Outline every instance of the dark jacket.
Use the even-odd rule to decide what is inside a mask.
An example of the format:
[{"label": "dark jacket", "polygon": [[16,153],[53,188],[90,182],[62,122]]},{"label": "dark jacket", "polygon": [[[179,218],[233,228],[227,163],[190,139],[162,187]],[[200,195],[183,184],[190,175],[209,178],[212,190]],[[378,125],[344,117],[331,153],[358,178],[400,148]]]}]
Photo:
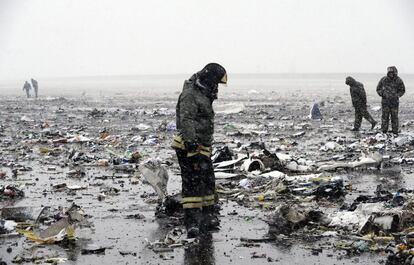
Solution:
[{"label": "dark jacket", "polygon": [[349,80],[350,92],[353,106],[356,108],[366,108],[367,101],[366,94],[363,84],[357,81],[351,77],[348,77]]},{"label": "dark jacket", "polygon": [[32,88],[30,84],[31,83],[25,82],[23,88],[23,90],[27,90],[27,91],[31,89]]},{"label": "dark jacket", "polygon": [[378,94],[378,95],[382,97],[382,104],[384,104],[392,106],[398,106],[399,102],[399,98],[404,95],[405,91],[405,86],[403,81],[400,77],[396,76],[392,79],[387,76],[384,76],[379,82],[376,90]]},{"label": "dark jacket", "polygon": [[36,80],[32,79],[31,82],[34,89],[37,90],[38,88],[38,82]]},{"label": "dark jacket", "polygon": [[193,142],[207,146],[211,146],[213,140],[214,124],[214,111],[212,105],[211,91],[197,81],[196,75],[194,75],[189,79],[184,82],[183,90],[179,97],[176,109],[176,121],[177,129],[182,136],[183,140]]}]

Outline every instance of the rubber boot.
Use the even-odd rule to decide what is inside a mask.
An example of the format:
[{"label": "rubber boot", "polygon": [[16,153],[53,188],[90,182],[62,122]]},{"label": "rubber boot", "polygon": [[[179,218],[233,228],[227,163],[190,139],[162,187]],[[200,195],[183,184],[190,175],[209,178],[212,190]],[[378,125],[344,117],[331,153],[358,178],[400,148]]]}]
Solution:
[{"label": "rubber boot", "polygon": [[187,237],[190,238],[194,238],[199,236],[200,234],[201,223],[202,215],[202,210],[197,208],[193,209],[184,209],[184,222],[187,232]]},{"label": "rubber boot", "polygon": [[220,227],[220,221],[218,217],[218,213],[217,208],[213,205],[211,206],[207,206],[203,207],[202,212],[203,216],[202,221],[202,231],[204,232],[211,231],[215,231],[219,229]]}]

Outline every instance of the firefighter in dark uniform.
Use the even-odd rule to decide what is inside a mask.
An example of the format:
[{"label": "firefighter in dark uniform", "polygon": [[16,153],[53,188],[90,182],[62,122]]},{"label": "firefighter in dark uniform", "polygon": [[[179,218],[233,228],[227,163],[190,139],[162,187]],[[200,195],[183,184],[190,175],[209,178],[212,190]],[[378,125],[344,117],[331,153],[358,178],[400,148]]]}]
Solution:
[{"label": "firefighter in dark uniform", "polygon": [[187,231],[187,235],[189,238],[198,236],[202,232],[217,228],[219,224],[219,220],[215,213],[215,205],[216,201],[215,192],[215,180],[214,171],[211,159],[211,147],[213,139],[214,125],[214,113],[212,105],[213,101],[217,98],[219,83],[227,84],[227,78],[226,70],[220,65],[215,63],[210,63],[200,71],[184,82],[183,90],[179,97],[176,109],[176,122],[178,134],[174,136],[172,146],[176,151],[181,170],[182,186],[182,203],[184,210],[184,221]]},{"label": "firefighter in dark uniform", "polygon": [[388,133],[389,119],[391,115],[392,132],[397,135],[399,131],[398,111],[399,109],[399,98],[405,94],[405,86],[403,81],[398,75],[398,71],[395,66],[391,66],[387,68],[387,76],[383,77],[379,82],[376,90],[379,96],[382,97],[382,124],[381,129],[383,133]]},{"label": "firefighter in dark uniform", "polygon": [[345,83],[350,86],[350,92],[353,106],[355,109],[355,117],[354,126],[352,131],[359,131],[362,122],[362,118],[364,118],[371,123],[371,129],[374,129],[377,123],[370,114],[367,109],[367,102],[366,93],[363,84],[357,81],[349,75],[346,79]]}]

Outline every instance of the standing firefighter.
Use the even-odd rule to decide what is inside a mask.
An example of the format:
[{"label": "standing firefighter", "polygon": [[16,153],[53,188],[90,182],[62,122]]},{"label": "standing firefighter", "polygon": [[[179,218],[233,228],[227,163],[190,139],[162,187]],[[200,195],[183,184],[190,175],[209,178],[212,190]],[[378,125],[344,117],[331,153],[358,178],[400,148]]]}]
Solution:
[{"label": "standing firefighter", "polygon": [[404,95],[405,91],[405,87],[404,83],[400,77],[398,77],[398,71],[395,66],[391,66],[387,68],[387,76],[383,77],[379,82],[376,90],[379,96],[382,97],[382,124],[381,128],[383,133],[388,133],[389,119],[391,115],[392,131],[394,134],[398,134],[399,127],[398,116],[399,102],[399,98]]},{"label": "standing firefighter", "polygon": [[219,224],[219,220],[215,213],[215,180],[214,171],[211,159],[211,145],[213,140],[214,124],[214,113],[212,105],[213,101],[217,98],[219,83],[227,84],[227,78],[226,70],[220,65],[215,63],[210,63],[200,71],[184,82],[183,90],[179,97],[176,109],[176,121],[178,133],[174,138],[172,146],[176,151],[181,170],[182,184],[182,202],[184,210],[184,221],[187,231],[188,238],[199,236],[200,232],[218,228]]},{"label": "standing firefighter", "polygon": [[31,81],[34,91],[35,95],[35,98],[38,98],[38,81],[32,78]]},{"label": "standing firefighter", "polygon": [[373,129],[377,123],[372,117],[369,113],[367,109],[367,104],[366,93],[363,84],[357,81],[350,76],[348,76],[345,83],[350,86],[350,92],[353,106],[355,109],[355,116],[354,127],[351,131],[359,131],[362,122],[362,118],[364,118],[371,123],[372,127],[370,128]]},{"label": "standing firefighter", "polygon": [[31,86],[29,82],[27,81],[25,81],[23,88],[23,90],[25,90],[27,97],[28,98],[30,98],[30,94]]}]

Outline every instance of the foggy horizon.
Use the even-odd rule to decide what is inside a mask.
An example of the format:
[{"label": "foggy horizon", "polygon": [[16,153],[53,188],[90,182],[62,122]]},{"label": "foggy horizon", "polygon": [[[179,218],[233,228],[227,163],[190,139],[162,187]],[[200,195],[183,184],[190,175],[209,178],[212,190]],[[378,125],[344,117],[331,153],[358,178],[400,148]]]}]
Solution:
[{"label": "foggy horizon", "polygon": [[[32,78],[39,80],[55,80],[78,79],[114,79],[137,78],[162,77],[165,78],[172,77],[189,78],[193,73],[177,73],[175,74],[131,74],[109,75],[67,76],[55,76],[51,77],[35,76],[30,76],[26,78],[5,79],[1,79],[0,82],[7,82],[28,81]],[[302,76],[307,79],[318,78],[338,76],[343,76],[344,79],[347,76],[352,76],[356,75],[361,76],[370,76],[374,75],[385,76],[385,73],[348,73],[342,72],[320,73],[316,72],[300,73],[289,73],[233,73],[229,74],[229,78],[234,77],[245,79],[252,78],[264,78],[279,77],[283,78],[294,77],[299,78]],[[403,80],[404,76],[412,78],[414,77],[414,73],[400,73],[399,75]],[[231,84],[231,81],[228,82]]]},{"label": "foggy horizon", "polygon": [[0,80],[19,80],[29,78],[51,78],[165,75],[189,75],[199,70],[208,62],[217,62],[223,65],[230,74],[290,74],[385,73],[388,66],[396,65],[401,75],[414,73],[414,34],[412,34],[414,2],[408,0],[388,1],[384,0],[350,1],[317,0],[313,1],[262,1],[258,3],[232,0],[203,3],[186,0],[180,1],[102,1],[0,0]]}]

